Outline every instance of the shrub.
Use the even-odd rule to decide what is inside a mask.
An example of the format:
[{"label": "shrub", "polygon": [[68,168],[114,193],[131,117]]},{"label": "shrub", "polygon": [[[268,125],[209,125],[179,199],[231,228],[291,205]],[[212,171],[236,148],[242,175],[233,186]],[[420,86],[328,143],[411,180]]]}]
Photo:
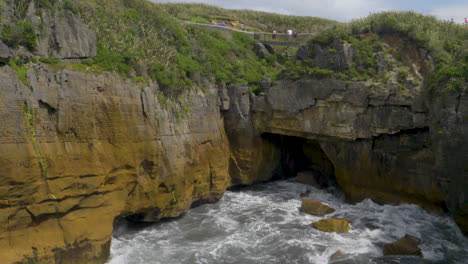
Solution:
[{"label": "shrub", "polygon": [[26,47],[28,50],[32,51],[36,48],[37,44],[36,32],[32,24],[23,20],[19,20],[14,26],[8,25],[4,25],[2,32],[1,37],[4,43],[11,47],[16,48],[21,45]]},{"label": "shrub", "polygon": [[77,3],[72,0],[63,0],[63,8],[72,12],[73,13],[77,14],[79,10],[78,7]]}]

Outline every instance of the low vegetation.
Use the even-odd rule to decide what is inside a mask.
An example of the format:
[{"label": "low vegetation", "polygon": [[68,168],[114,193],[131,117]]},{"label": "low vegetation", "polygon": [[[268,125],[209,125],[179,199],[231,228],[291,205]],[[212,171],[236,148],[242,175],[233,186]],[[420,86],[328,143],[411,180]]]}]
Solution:
[{"label": "low vegetation", "polygon": [[[466,86],[468,75],[468,28],[445,21],[411,12],[387,12],[375,14],[346,24],[319,18],[290,16],[243,10],[228,10],[202,4],[157,4],[144,0],[21,0],[15,1],[14,12],[15,19],[2,26],[1,40],[14,49],[23,46],[31,51],[35,51],[39,35],[35,27],[25,20],[27,5],[33,1],[39,8],[52,10],[65,9],[79,14],[98,35],[97,57],[84,59],[81,64],[62,62],[54,58],[39,58],[40,62],[47,64],[54,68],[68,68],[97,73],[104,71],[116,72],[138,83],[147,83],[150,79],[158,81],[165,95],[177,95],[180,91],[201,85],[201,81],[204,77],[223,84],[240,83],[249,85],[252,92],[259,93],[258,83],[265,77],[273,79],[297,79],[305,77],[318,78],[337,78],[349,81],[373,81],[385,83],[394,78],[402,88],[407,79],[417,75],[410,66],[402,62],[404,54],[386,44],[384,38],[389,35],[414,42],[418,48],[427,52],[427,58],[432,60],[435,69],[425,73],[426,86],[433,91],[445,86],[451,91],[459,91]],[[221,21],[246,25],[250,30],[265,31],[293,29],[302,32],[314,32],[318,35],[309,41],[310,58],[314,59],[314,45],[318,45],[331,57],[341,55],[336,43],[345,43],[353,47],[353,61],[350,67],[337,69],[331,68],[323,69],[312,64],[310,60],[300,61],[291,58],[291,49],[278,49],[268,57],[261,58],[253,52],[255,43],[250,37],[238,32],[224,33],[178,22],[176,18],[202,23],[214,23]],[[9,63],[19,74],[21,79],[26,82],[24,67],[14,60]],[[379,60],[376,53],[385,59],[387,72],[378,71]]]},{"label": "low vegetation", "polygon": [[377,61],[373,57],[376,52],[389,53],[396,59],[390,67],[400,67],[396,75],[399,80],[405,79],[410,74],[402,63],[402,57],[406,55],[401,53],[398,49],[385,48],[383,37],[391,36],[410,41],[416,44],[417,48],[424,50],[436,68],[432,71],[428,72],[426,78],[426,87],[433,91],[444,87],[451,91],[460,91],[465,88],[468,81],[468,27],[437,19],[432,16],[423,15],[412,12],[384,12],[371,15],[366,18],[353,21],[347,24],[338,25],[320,36],[316,37],[309,42],[311,48],[315,43],[324,46],[329,46],[335,41],[350,43],[355,50],[355,65],[347,71],[341,73],[343,77],[364,80],[377,77],[387,78],[383,75],[379,76],[375,71]]},{"label": "low vegetation", "polygon": [[222,21],[244,24],[249,31],[262,31],[271,32],[275,30],[278,32],[286,32],[289,28],[298,32],[309,33],[318,33],[340,23],[335,21],[316,17],[293,16],[248,10],[230,10],[204,4],[189,4],[171,3],[169,4],[160,4],[169,14],[183,20],[201,23],[214,23]]},{"label": "low vegetation", "polygon": [[276,57],[260,60],[253,51],[254,40],[243,34],[235,32],[231,35],[225,35],[217,31],[212,31],[192,25],[183,25],[169,15],[161,5],[154,4],[144,0],[125,0],[116,5],[116,1],[107,0],[80,0],[81,6],[81,12],[89,24],[98,34],[99,39],[97,56],[92,59],[82,60],[87,66],[98,66],[107,71],[117,72],[141,82],[145,78],[157,80],[165,94],[175,94],[179,91],[199,85],[200,76],[213,79],[220,83],[242,83],[255,85],[265,76],[273,76],[277,70]]},{"label": "low vegetation", "polygon": [[25,46],[28,50],[32,51],[36,48],[37,42],[36,32],[32,24],[23,20],[18,20],[15,24],[11,25],[8,24],[4,25],[1,34],[1,38],[4,43],[9,46],[14,48],[18,48],[20,46]]}]

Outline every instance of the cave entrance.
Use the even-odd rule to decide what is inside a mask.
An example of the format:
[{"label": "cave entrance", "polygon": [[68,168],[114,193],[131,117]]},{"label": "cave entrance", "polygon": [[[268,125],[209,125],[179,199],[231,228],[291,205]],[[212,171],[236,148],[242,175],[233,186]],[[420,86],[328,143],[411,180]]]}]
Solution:
[{"label": "cave entrance", "polygon": [[334,173],[334,168],[332,163],[317,140],[313,140],[304,138],[267,133],[262,134],[263,139],[268,141],[277,147],[280,151],[280,165],[275,171],[272,178],[274,180],[296,177],[298,182],[310,185],[319,188],[326,188],[332,186],[336,186],[336,181]]}]

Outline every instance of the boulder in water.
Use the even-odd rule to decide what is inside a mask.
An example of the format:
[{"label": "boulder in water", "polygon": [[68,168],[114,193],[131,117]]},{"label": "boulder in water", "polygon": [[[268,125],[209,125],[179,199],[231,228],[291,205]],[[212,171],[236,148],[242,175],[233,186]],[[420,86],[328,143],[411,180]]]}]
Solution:
[{"label": "boulder in water", "polygon": [[338,250],[330,256],[330,261],[332,261],[336,260],[341,257],[342,257],[344,253],[340,250]]},{"label": "boulder in water", "polygon": [[349,231],[350,229],[350,223],[348,220],[344,219],[325,219],[318,221],[311,224],[313,227],[321,231],[328,232],[345,233]]},{"label": "boulder in water", "polygon": [[386,244],[384,245],[383,254],[386,255],[412,255],[422,257],[422,253],[420,248],[419,247],[421,240],[413,236],[406,234],[406,235],[397,241],[393,243]]},{"label": "boulder in water", "polygon": [[322,216],[335,212],[335,210],[327,205],[319,201],[305,198],[303,198],[302,201],[302,205],[300,209],[301,211],[302,212],[310,214],[317,216]]}]

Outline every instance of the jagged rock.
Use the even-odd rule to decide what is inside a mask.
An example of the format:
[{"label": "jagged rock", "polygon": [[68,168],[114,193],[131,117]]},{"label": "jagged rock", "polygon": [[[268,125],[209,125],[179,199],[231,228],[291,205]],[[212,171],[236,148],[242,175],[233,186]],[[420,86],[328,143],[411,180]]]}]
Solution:
[{"label": "jagged rock", "polygon": [[[348,69],[353,66],[354,50],[350,44],[345,44],[340,41],[341,40],[337,40],[329,46],[324,47],[318,44],[313,44],[313,47],[303,48],[295,55],[300,58],[308,59],[310,53],[312,53],[313,54],[311,66],[314,66],[325,69],[340,70],[344,70]],[[310,52],[309,49],[313,50]]]},{"label": "jagged rock", "polygon": [[422,253],[420,248],[419,247],[421,240],[413,236],[406,234],[406,235],[397,241],[393,243],[386,244],[384,245],[383,254],[386,255],[412,255],[422,257]]},{"label": "jagged rock", "polygon": [[327,205],[319,201],[305,198],[302,199],[302,204],[300,210],[305,213],[311,214],[317,216],[322,216],[335,212],[335,210]]},{"label": "jagged rock", "polygon": [[272,82],[271,78],[265,77],[264,77],[259,83],[260,88],[262,92],[264,92],[268,91],[272,84]]},{"label": "jagged rock", "polygon": [[377,60],[377,64],[376,69],[377,73],[381,73],[383,72],[388,68],[388,64],[384,58],[381,53],[377,53],[374,55],[374,59]]},{"label": "jagged rock", "polygon": [[220,110],[223,111],[228,111],[230,107],[230,99],[228,95],[227,89],[225,85],[222,85],[219,90],[220,104]]},{"label": "jagged rock", "polygon": [[299,47],[296,53],[296,58],[304,61],[309,59],[310,55],[309,49],[307,45],[304,45]]},{"label": "jagged rock", "polygon": [[259,57],[265,59],[269,57],[270,55],[270,53],[262,43],[259,42],[254,44],[254,51],[257,55]]},{"label": "jagged rock", "polygon": [[37,12],[34,2],[31,2],[28,8],[27,20],[33,24],[37,30],[42,32],[38,42],[37,48],[34,53],[39,56],[48,57],[50,56],[62,59],[76,59],[87,58],[96,56],[96,51],[97,39],[96,35],[82,20],[69,10],[64,9],[59,12],[55,12],[44,7],[40,11],[40,19],[38,19]]},{"label": "jagged rock", "polygon": [[10,59],[14,57],[12,52],[9,47],[0,40],[0,62],[6,62]]},{"label": "jagged rock", "polygon": [[311,225],[315,228],[321,231],[328,232],[345,233],[349,231],[350,229],[350,223],[348,220],[344,219],[325,219],[312,223]]}]

